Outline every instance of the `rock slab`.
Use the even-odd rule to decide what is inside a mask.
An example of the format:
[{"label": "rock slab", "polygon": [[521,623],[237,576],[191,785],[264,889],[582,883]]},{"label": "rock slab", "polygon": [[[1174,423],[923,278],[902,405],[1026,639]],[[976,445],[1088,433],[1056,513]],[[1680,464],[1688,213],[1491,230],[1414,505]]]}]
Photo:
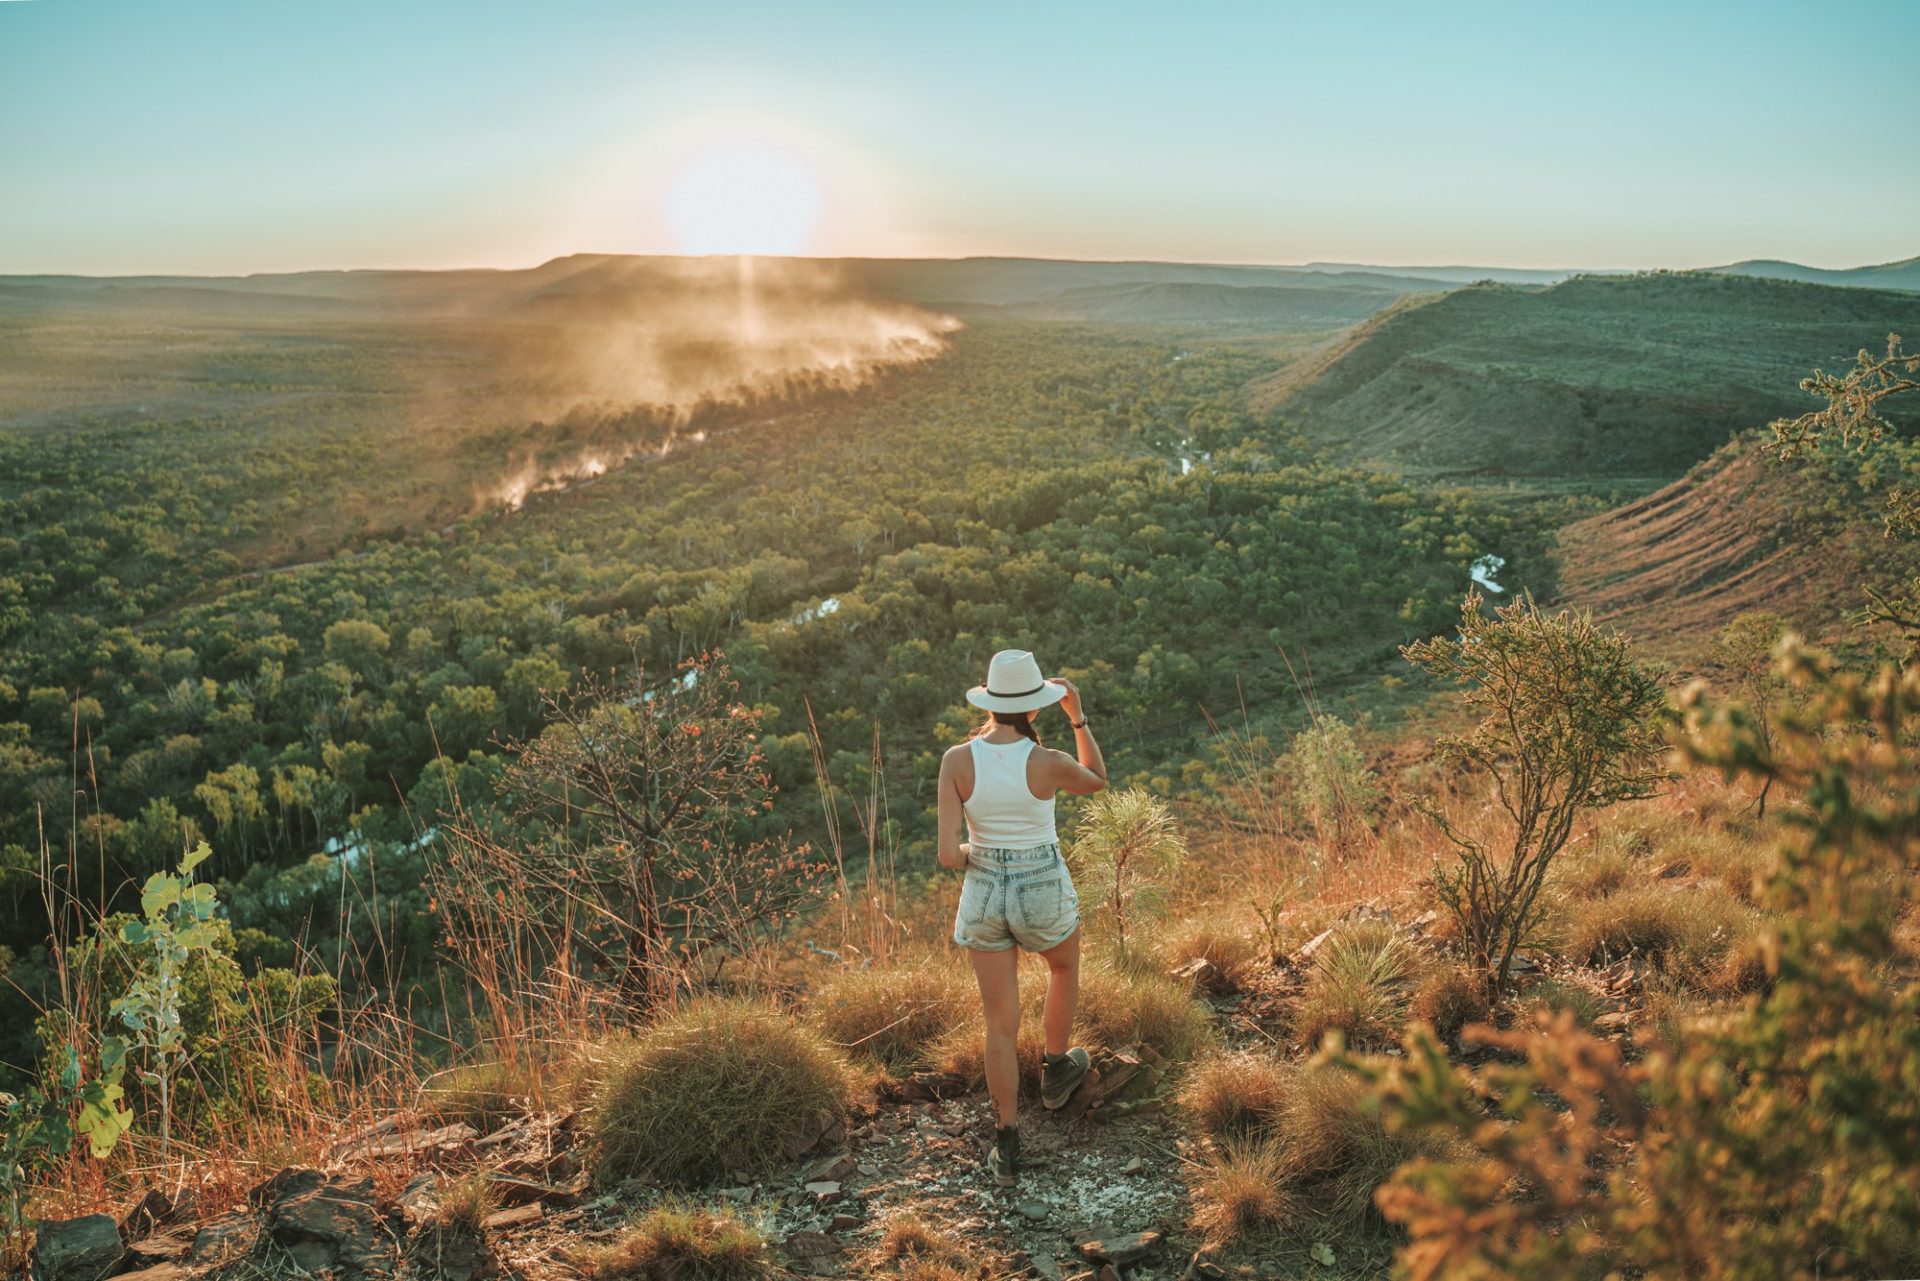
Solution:
[{"label": "rock slab", "polygon": [[119,1226],[114,1217],[104,1214],[93,1214],[74,1219],[40,1223],[37,1229],[34,1256],[35,1276],[43,1281],[98,1281],[111,1273],[121,1261],[125,1250]]}]

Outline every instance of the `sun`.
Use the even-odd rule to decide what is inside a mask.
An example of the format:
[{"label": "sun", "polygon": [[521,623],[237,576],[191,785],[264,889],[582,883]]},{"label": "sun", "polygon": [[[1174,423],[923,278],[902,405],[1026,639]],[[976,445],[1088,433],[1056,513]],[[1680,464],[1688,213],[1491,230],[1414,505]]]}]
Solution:
[{"label": "sun", "polygon": [[758,143],[740,142],[708,146],[691,157],[669,180],[663,196],[662,216],[680,252],[691,254],[788,255],[806,250],[820,217],[824,198],[820,181],[810,167],[788,152]]}]

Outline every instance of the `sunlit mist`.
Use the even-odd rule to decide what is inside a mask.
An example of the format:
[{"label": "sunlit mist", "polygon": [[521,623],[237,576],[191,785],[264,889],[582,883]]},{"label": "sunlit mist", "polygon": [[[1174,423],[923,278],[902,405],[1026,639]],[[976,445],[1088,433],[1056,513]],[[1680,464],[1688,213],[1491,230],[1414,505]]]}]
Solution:
[{"label": "sunlit mist", "polygon": [[695,419],[704,408],[762,404],[774,413],[788,399],[814,393],[856,391],[887,368],[914,364],[942,354],[959,320],[911,304],[872,297],[852,282],[841,265],[821,260],[742,257],[598,259],[585,263],[515,309],[515,324],[499,329],[488,362],[496,382],[485,395],[524,425],[504,475],[479,495],[480,505],[518,507],[528,496],[590,481],[637,457],[665,454],[684,441],[705,438]]}]

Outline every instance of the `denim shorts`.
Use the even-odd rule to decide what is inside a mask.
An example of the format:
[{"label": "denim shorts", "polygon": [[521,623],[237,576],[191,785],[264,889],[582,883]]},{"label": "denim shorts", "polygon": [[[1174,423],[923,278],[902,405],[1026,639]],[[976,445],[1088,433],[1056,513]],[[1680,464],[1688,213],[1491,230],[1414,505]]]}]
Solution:
[{"label": "denim shorts", "polygon": [[955,920],[954,943],[976,950],[1001,951],[1017,945],[1028,951],[1044,951],[1065,941],[1079,925],[1078,897],[1058,845],[1051,843],[1022,850],[972,846]]}]

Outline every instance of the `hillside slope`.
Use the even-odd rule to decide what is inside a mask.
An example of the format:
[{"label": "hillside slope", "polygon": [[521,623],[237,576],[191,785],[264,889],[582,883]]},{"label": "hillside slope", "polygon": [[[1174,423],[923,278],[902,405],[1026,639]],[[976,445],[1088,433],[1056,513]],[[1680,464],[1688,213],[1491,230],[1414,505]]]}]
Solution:
[{"label": "hillside slope", "polygon": [[1179,283],[1135,283],[1068,290],[1050,299],[1002,308],[1006,314],[1036,319],[1119,323],[1251,326],[1290,328],[1337,328],[1363,321],[1405,295],[1397,289],[1368,285],[1287,286],[1239,286],[1183,282]]},{"label": "hillside slope", "polygon": [[1765,457],[1758,432],[1742,434],[1676,481],[1634,502],[1572,524],[1560,533],[1555,551],[1561,596],[1670,656],[1685,660],[1699,657],[1718,630],[1743,611],[1776,612],[1816,639],[1860,638],[1852,618],[1866,602],[1865,586],[1891,590],[1920,568],[1920,548],[1884,536],[1879,517],[1879,487],[1912,475],[1920,456],[1911,446],[1887,444],[1866,467],[1850,456],[1784,464]]},{"label": "hillside slope", "polygon": [[1661,274],[1635,277],[1580,277],[1543,289],[1493,285],[1469,287],[1421,305],[1396,307],[1368,324],[1310,379],[1256,390],[1289,424],[1348,459],[1425,474],[1626,479],[1652,487],[1678,477],[1738,430],[1808,407],[1796,384],[1814,365],[1843,366],[1860,347],[1877,345],[1889,331],[1913,332],[1920,323],[1920,295],[1713,275]]}]

